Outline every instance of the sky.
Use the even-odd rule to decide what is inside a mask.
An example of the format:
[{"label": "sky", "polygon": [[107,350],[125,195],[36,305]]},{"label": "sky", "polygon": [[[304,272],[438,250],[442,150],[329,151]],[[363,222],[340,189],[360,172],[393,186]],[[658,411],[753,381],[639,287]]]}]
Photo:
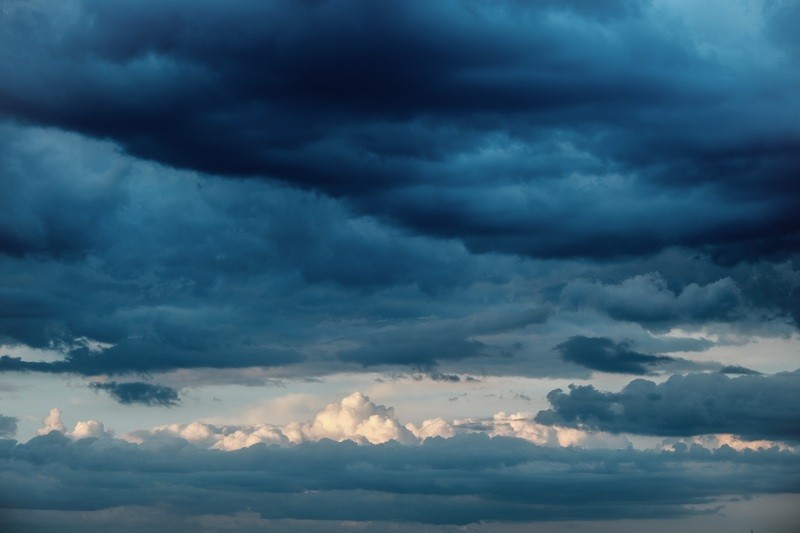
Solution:
[{"label": "sky", "polygon": [[800,521],[800,34],[797,0],[422,1],[0,0],[0,529],[80,531],[543,531],[796,531]]}]

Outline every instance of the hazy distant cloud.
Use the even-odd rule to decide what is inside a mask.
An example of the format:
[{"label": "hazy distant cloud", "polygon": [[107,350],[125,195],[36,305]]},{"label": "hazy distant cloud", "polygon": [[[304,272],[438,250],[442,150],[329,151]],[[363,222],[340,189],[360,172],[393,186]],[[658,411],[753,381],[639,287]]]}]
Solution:
[{"label": "hazy distant cloud", "polygon": [[601,391],[592,386],[571,386],[567,392],[557,389],[549,393],[547,398],[552,408],[538,412],[536,421],[543,424],[553,424],[615,432],[623,432],[647,435],[684,436],[714,433],[729,433],[752,439],[800,441],[800,370],[766,376],[758,375],[743,375],[734,379],[719,373],[676,375],[659,384],[641,379],[633,380],[618,393]]},{"label": "hazy distant cloud", "polygon": [[748,374],[753,375],[758,375],[762,373],[742,366],[736,365],[725,365],[720,369],[720,373],[727,374],[737,374],[744,375]]},{"label": "hazy distant cloud", "polygon": [[108,382],[97,382],[89,384],[91,389],[105,391],[121,404],[139,404],[153,406],[173,406],[178,404],[180,400],[178,392],[170,387],[142,382],[126,382],[122,383],[112,381]]},{"label": "hazy distant cloud", "polygon": [[16,435],[18,419],[19,418],[2,415],[0,415],[0,438],[12,438]]}]

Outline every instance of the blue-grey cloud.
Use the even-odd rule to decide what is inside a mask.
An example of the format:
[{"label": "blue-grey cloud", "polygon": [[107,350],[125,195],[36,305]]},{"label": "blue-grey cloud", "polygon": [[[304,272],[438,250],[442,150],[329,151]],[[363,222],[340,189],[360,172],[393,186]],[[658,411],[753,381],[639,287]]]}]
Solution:
[{"label": "blue-grey cloud", "polygon": [[591,428],[613,432],[625,432],[648,435],[685,436],[719,433],[732,433],[749,439],[800,440],[800,370],[793,372],[783,372],[772,375],[744,375],[734,378],[718,373],[675,375],[660,384],[641,379],[633,380],[618,393],[601,391],[592,386],[571,386],[567,392],[557,388],[546,396],[552,408],[539,412],[535,418],[540,423]]},{"label": "blue-grey cloud", "polygon": [[562,300],[567,308],[593,308],[606,313],[615,319],[633,321],[650,325],[684,323],[701,323],[709,321],[731,321],[741,315],[742,297],[736,284],[729,276],[704,286],[692,283],[682,288],[679,294],[670,290],[665,279],[657,272],[632,277],[617,284],[609,285],[583,280],[576,280],[568,284],[562,292]]},{"label": "blue-grey cloud", "polygon": [[[654,252],[674,244],[707,250],[724,260],[785,255],[796,250],[799,231],[794,179],[799,169],[800,131],[792,118],[798,109],[796,48],[771,3],[751,12],[754,34],[746,43],[728,39],[719,29],[704,31],[683,22],[692,9],[673,6],[670,17],[647,2],[611,2],[608,9],[571,2],[482,2],[477,4],[409,2],[387,4],[244,2],[222,8],[211,3],[174,2],[80,2],[68,8],[58,3],[22,3],[4,12],[1,46],[8,52],[0,65],[0,113],[20,121],[55,126],[118,142],[132,155],[205,172],[272,179],[342,197],[354,208],[423,234],[462,240],[471,250],[509,252],[541,257],[603,257]],[[30,243],[4,237],[9,249],[22,252]]]},{"label": "blue-grey cloud", "polygon": [[321,520],[367,520],[462,524],[486,520],[512,521],[566,519],[658,518],[690,515],[697,512],[693,506],[727,495],[799,492],[797,455],[772,449],[743,453],[724,447],[715,451],[697,447],[677,447],[675,452],[542,448],[517,439],[467,435],[446,439],[428,439],[420,446],[406,446],[395,443],[359,446],[349,442],[320,441],[287,448],[259,445],[233,452],[200,449],[178,438],[139,446],[112,439],[86,439],[74,442],[55,432],[21,444],[0,446],[0,499],[4,508],[95,510],[127,505],[165,505],[179,514],[231,514],[247,509],[267,518],[299,518]]},{"label": "blue-grey cloud", "polygon": [[96,382],[90,384],[90,388],[100,391],[105,391],[121,404],[139,404],[151,406],[173,406],[178,404],[180,400],[178,391],[170,387],[142,382],[119,382],[112,381],[108,382]]},{"label": "blue-grey cloud", "polygon": [[745,374],[756,375],[761,374],[761,372],[741,366],[737,365],[725,365],[720,369],[720,373],[727,374],[732,374],[747,375]]},{"label": "blue-grey cloud", "polygon": [[[456,241],[411,235],[374,218],[361,216],[333,198],[255,180],[237,181],[173,170],[127,157],[114,145],[63,132],[7,124],[1,129],[0,160],[5,168],[0,227],[16,244],[0,255],[0,342],[61,350],[64,359],[39,362],[0,352],[0,370],[104,375],[159,372],[180,368],[292,367],[288,372],[302,375],[401,366],[428,371],[445,364],[444,373],[580,376],[586,373],[552,349],[576,335],[634,340],[629,349],[643,355],[706,350],[715,343],[704,338],[654,338],[647,330],[718,322],[755,329],[790,319],[796,310],[797,268],[794,262],[725,266],[680,249],[648,259],[632,258],[609,263],[541,262],[504,255],[471,253]],[[614,322],[637,324],[640,329],[613,332]],[[691,369],[676,362],[659,367],[671,371]],[[105,344],[87,345],[86,338]]]},{"label": "blue-grey cloud", "polygon": [[616,343],[609,338],[574,336],[556,347],[562,358],[566,361],[584,366],[593,370],[616,373],[645,374],[650,373],[661,365],[675,361],[673,357],[644,354],[633,351],[624,343]]},{"label": "blue-grey cloud", "polygon": [[[796,93],[786,90],[796,70],[784,55],[792,40],[778,35],[772,9],[750,44],[776,62],[746,61],[724,45],[709,57],[691,26],[657,15],[648,2],[613,2],[601,8],[575,3],[440,4],[242,3],[222,10],[209,3],[84,3],[17,3],[2,13],[0,70],[0,173],[0,343],[58,349],[64,359],[40,363],[0,352],[0,371],[31,371],[101,375],[161,372],[181,368],[276,368],[302,375],[371,370],[563,376],[584,377],[587,369],[566,361],[555,347],[576,336],[632,339],[629,350],[649,358],[710,348],[716,340],[654,336],[664,330],[721,324],[737,332],[784,336],[800,319],[794,183],[796,124],[786,118],[797,105]],[[91,348],[77,339],[100,341],[103,349]],[[25,56],[25,68],[4,61]],[[241,21],[262,20],[258,32]],[[191,8],[195,23],[180,14]]]},{"label": "blue-grey cloud", "polygon": [[15,437],[17,429],[18,418],[2,415],[0,415],[0,438],[7,439]]}]

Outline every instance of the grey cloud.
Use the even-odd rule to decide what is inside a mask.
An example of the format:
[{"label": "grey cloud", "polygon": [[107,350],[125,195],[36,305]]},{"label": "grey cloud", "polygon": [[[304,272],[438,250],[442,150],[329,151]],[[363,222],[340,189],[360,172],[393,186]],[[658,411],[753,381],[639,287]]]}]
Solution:
[{"label": "grey cloud", "polygon": [[[231,182],[174,171],[136,161],[118,153],[113,146],[54,131],[4,125],[0,134],[9,141],[2,150],[9,171],[4,174],[4,202],[24,215],[29,224],[17,225],[15,215],[3,220],[7,231],[18,235],[18,246],[0,257],[4,273],[0,294],[0,338],[36,347],[65,346],[64,361],[38,363],[2,356],[0,369],[93,374],[139,372],[177,368],[271,366],[301,363],[306,358],[309,324],[341,322],[348,335],[360,336],[369,325],[359,321],[366,312],[379,321],[402,321],[435,311],[443,294],[481,279],[506,275],[487,273],[489,263],[472,259],[462,245],[406,235],[369,218],[357,217],[335,200],[256,182]],[[71,217],[72,230],[50,237],[59,225],[53,204],[62,212],[87,213]],[[94,353],[83,347],[71,347],[76,337],[86,337],[113,345]],[[452,302],[444,301],[441,309],[452,317]],[[372,296],[388,289],[389,296]]]},{"label": "grey cloud", "polygon": [[17,428],[18,418],[4,415],[0,415],[0,438],[5,439],[13,438],[16,434]]},{"label": "grey cloud", "polygon": [[97,510],[127,505],[165,505],[179,514],[232,514],[248,508],[266,518],[299,518],[321,520],[368,520],[458,524],[490,520],[504,521],[617,518],[662,518],[695,514],[694,506],[726,495],[799,492],[797,455],[775,449],[741,453],[726,447],[713,451],[698,447],[677,447],[675,452],[591,450],[568,448],[542,448],[517,439],[467,435],[446,439],[429,439],[419,446],[406,446],[395,443],[359,446],[349,442],[320,441],[287,448],[259,445],[233,452],[205,451],[177,438],[139,446],[112,439],[86,439],[74,442],[55,432],[20,445],[0,447],[1,497],[4,508]]},{"label": "grey cloud", "polygon": [[546,307],[513,310],[501,309],[495,311],[476,313],[465,318],[424,321],[379,329],[365,339],[365,344],[352,350],[343,351],[338,357],[344,361],[357,362],[365,366],[384,364],[409,364],[422,367],[432,365],[438,361],[463,359],[480,355],[495,357],[509,356],[512,352],[504,347],[485,343],[481,340],[481,336],[487,336],[520,329],[532,324],[539,324],[547,320],[553,310]]},{"label": "grey cloud", "polygon": [[643,354],[633,351],[624,343],[616,343],[610,339],[606,338],[575,336],[560,344],[556,348],[564,360],[573,363],[595,370],[616,373],[647,374],[663,364],[675,361],[672,357]]},{"label": "grey cloud", "polygon": [[[268,178],[343,198],[352,208],[424,235],[460,240],[473,251],[497,251],[543,257],[610,257],[652,253],[673,245],[701,249],[730,260],[792,253],[798,241],[797,202],[793,192],[800,136],[794,116],[799,104],[794,86],[799,68],[786,52],[796,49],[772,3],[752,12],[754,33],[748,41],[725,40],[717,28],[695,28],[681,19],[691,15],[691,7],[669,6],[669,17],[648,2],[610,2],[599,8],[576,2],[445,4],[406,2],[396,4],[247,2],[225,7],[174,1],[127,4],[123,2],[21,3],[3,15],[2,47],[9,52],[1,64],[0,113],[23,122],[54,126],[117,142],[130,154],[167,165],[223,175]],[[31,249],[59,251],[79,232],[32,226],[22,217],[28,236],[2,234],[5,246],[16,253]]]},{"label": "grey cloud", "polygon": [[772,375],[744,375],[734,378],[718,373],[675,375],[660,384],[641,379],[634,380],[617,393],[597,390],[592,386],[571,386],[568,392],[558,389],[549,393],[547,398],[552,408],[539,412],[535,418],[538,423],[590,428],[613,432],[624,432],[647,435],[684,436],[718,433],[732,433],[748,439],[762,439],[800,441],[800,370],[793,372],[783,372]]},{"label": "grey cloud", "polygon": [[720,373],[727,374],[733,374],[746,375],[746,374],[753,375],[757,375],[762,373],[742,366],[736,365],[725,365],[720,369]]},{"label": "grey cloud", "polygon": [[729,321],[741,317],[742,313],[741,309],[742,299],[740,291],[733,280],[727,277],[703,286],[691,283],[676,293],[669,289],[666,280],[658,273],[650,273],[645,275],[638,275],[625,280],[618,284],[605,284],[583,280],[577,280],[570,283],[562,290],[562,301],[569,308],[593,308],[606,313],[614,319],[625,320],[650,324],[688,323],[695,324],[710,321]]},{"label": "grey cloud", "polygon": [[122,383],[112,381],[108,382],[97,382],[89,384],[91,389],[105,391],[121,404],[139,404],[151,406],[173,406],[179,404],[180,398],[177,390],[170,387],[142,382],[126,382]]}]

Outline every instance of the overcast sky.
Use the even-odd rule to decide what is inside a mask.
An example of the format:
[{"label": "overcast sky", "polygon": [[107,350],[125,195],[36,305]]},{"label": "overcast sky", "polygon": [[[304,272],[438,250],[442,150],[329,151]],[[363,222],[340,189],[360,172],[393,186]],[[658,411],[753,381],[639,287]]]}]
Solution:
[{"label": "overcast sky", "polygon": [[543,531],[795,531],[800,523],[800,47],[800,2],[795,0],[423,1],[369,1],[0,0],[0,526],[10,530],[160,530],[245,528],[274,530]]}]

